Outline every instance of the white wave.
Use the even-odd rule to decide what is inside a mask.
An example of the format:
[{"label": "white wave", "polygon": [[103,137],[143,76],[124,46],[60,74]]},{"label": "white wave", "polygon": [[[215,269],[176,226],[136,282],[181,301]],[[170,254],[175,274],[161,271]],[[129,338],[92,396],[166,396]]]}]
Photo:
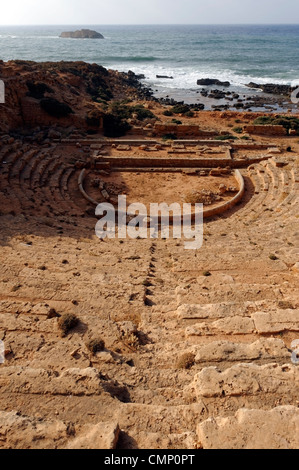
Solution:
[{"label": "white wave", "polygon": [[[137,74],[144,74],[146,78],[142,82],[154,88],[164,86],[168,89],[187,89],[196,88],[198,79],[212,78],[222,81],[229,81],[232,86],[243,87],[250,82],[254,82],[260,84],[264,84],[271,83],[297,86],[299,83],[298,76],[294,70],[294,78],[287,79],[279,78],[272,76],[262,77],[254,75],[246,75],[238,74],[230,70],[217,70],[208,66],[203,69],[192,67],[178,67],[172,68],[161,65],[156,65],[148,64],[142,65],[117,63],[118,64],[109,64],[109,68],[126,72],[130,69]],[[173,79],[157,79],[155,75],[163,75],[173,77]]]}]

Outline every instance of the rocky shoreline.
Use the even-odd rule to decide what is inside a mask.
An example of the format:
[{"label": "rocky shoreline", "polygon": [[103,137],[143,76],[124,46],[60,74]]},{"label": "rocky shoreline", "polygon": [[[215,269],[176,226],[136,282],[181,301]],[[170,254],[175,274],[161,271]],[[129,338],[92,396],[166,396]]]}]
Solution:
[{"label": "rocky shoreline", "polygon": [[[295,88],[288,85],[282,85],[273,83],[265,84],[259,84],[251,82],[243,86],[236,87],[228,81],[221,81],[217,79],[208,78],[206,79],[198,79],[196,84],[202,88],[198,89],[193,88],[189,90],[177,89],[171,88],[167,89],[164,83],[162,87],[153,86],[153,96],[157,98],[161,103],[173,105],[174,103],[185,104],[202,109],[217,111],[221,111],[230,110],[256,112],[260,111],[271,112],[287,112],[291,110],[297,111],[297,105],[291,101],[291,95]],[[142,80],[146,77],[140,76]]]}]

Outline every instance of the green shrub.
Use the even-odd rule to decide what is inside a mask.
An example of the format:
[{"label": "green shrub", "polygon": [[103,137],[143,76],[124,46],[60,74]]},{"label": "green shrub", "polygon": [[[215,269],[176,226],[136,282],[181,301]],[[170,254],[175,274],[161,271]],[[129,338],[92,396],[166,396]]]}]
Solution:
[{"label": "green shrub", "polygon": [[243,128],[241,127],[234,127],[233,130],[235,133],[241,134],[243,132]]},{"label": "green shrub", "polygon": [[100,125],[102,113],[97,110],[92,110],[86,115],[85,119],[87,124],[92,127],[99,127]]},{"label": "green shrub", "polygon": [[182,104],[178,104],[174,106],[173,106],[171,111],[175,114],[184,114],[189,112],[190,110],[189,106],[187,105]]},{"label": "green shrub", "polygon": [[104,136],[109,137],[119,137],[125,135],[127,131],[131,129],[131,127],[129,123],[125,120],[113,114],[112,114],[107,113],[104,117],[103,122],[104,132]]},{"label": "green shrub", "polygon": [[176,140],[177,138],[176,134],[171,133],[167,133],[169,134],[166,134],[162,136],[162,140]]},{"label": "green shrub", "polygon": [[170,116],[168,117],[173,116],[173,112],[169,110],[165,110],[163,113],[164,116]]},{"label": "green shrub", "polygon": [[148,119],[155,118],[155,115],[148,109],[144,108],[144,106],[142,105],[138,105],[130,107],[129,111],[132,117],[132,114],[137,114],[137,119],[141,121]]},{"label": "green shrub", "polygon": [[184,116],[189,117],[194,117],[194,112],[190,110],[184,114],[186,115]]},{"label": "green shrub", "polygon": [[295,130],[296,130],[298,135],[299,135],[299,119],[292,116],[262,116],[254,120],[253,124],[256,125],[279,125],[283,126],[288,132],[290,129]]},{"label": "green shrub", "polygon": [[229,135],[222,135],[224,136],[219,136],[215,137],[215,140],[223,141],[232,139],[235,140],[236,138],[235,136]]}]

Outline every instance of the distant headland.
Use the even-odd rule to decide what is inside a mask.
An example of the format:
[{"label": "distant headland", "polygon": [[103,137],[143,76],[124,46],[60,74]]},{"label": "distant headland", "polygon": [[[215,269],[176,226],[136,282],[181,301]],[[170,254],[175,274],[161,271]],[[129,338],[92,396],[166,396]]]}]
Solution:
[{"label": "distant headland", "polygon": [[103,35],[95,31],[87,29],[81,29],[81,30],[66,32],[62,32],[60,36],[62,38],[69,38],[84,39],[88,38],[89,39],[104,39]]}]

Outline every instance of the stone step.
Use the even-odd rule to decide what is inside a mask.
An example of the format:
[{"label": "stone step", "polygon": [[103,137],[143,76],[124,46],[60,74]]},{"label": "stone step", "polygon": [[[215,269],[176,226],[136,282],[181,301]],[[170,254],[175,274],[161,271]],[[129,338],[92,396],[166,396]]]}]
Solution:
[{"label": "stone step", "polygon": [[295,406],[280,406],[271,410],[249,409],[239,409],[235,415],[226,417],[212,417],[197,425],[197,435],[199,443],[199,447],[205,449],[276,449],[297,449],[299,444],[298,436],[299,416],[299,409]]},{"label": "stone step", "polygon": [[290,362],[284,365],[280,365],[273,363],[260,366],[252,363],[241,363],[233,366],[223,371],[221,371],[215,367],[211,367],[205,368],[195,376],[193,381],[190,386],[198,400],[204,398],[254,396],[262,394],[275,394],[279,396],[287,394],[290,396],[298,396],[299,377],[299,368]]}]

